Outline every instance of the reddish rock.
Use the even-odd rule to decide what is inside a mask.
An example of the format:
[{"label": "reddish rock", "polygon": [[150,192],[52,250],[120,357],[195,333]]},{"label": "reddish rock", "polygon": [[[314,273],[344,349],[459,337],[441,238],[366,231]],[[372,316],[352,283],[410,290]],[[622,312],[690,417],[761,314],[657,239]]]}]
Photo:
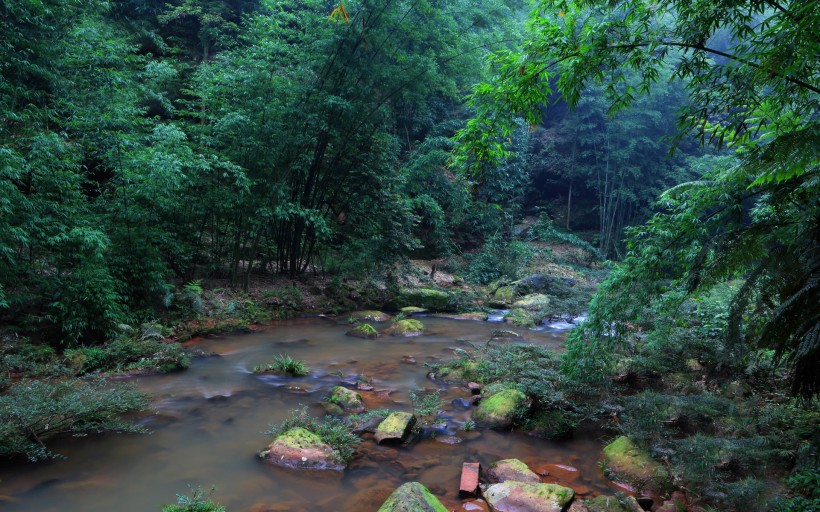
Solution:
[{"label": "reddish rock", "polygon": [[546,478],[547,483],[554,483],[575,482],[580,476],[580,471],[575,467],[567,465],[548,463],[534,466],[534,471],[541,476]]},{"label": "reddish rock", "polygon": [[459,494],[462,496],[477,497],[478,492],[480,469],[480,464],[475,462],[465,462],[462,467],[462,471],[460,483]]},{"label": "reddish rock", "polygon": [[481,389],[482,389],[481,385],[475,382],[470,382],[467,384],[467,388],[471,391],[472,394],[477,395],[481,393]]},{"label": "reddish rock", "polygon": [[493,483],[498,483],[510,480],[512,481],[528,483],[541,483],[540,477],[535,473],[524,463],[517,459],[506,459],[493,463],[487,471],[489,481]]},{"label": "reddish rock", "polygon": [[586,506],[583,501],[577,499],[572,502],[570,506],[567,510],[567,512],[589,512],[589,510]]}]

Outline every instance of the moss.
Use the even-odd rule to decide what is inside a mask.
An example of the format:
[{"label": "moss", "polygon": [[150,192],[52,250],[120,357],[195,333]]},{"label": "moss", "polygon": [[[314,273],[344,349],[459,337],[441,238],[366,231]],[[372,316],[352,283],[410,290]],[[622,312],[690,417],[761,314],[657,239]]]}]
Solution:
[{"label": "moss", "polygon": [[428,310],[420,307],[410,306],[400,308],[400,312],[406,316],[411,316],[414,314],[426,313]]},{"label": "moss", "polygon": [[663,483],[669,481],[669,475],[667,470],[632,442],[625,436],[621,436],[604,448],[605,467],[610,476],[624,479],[640,487],[653,480]]},{"label": "moss", "polygon": [[391,334],[395,336],[417,336],[423,334],[424,326],[420,321],[413,319],[402,319],[392,325],[391,330]]},{"label": "moss", "polygon": [[508,285],[499,287],[493,294],[489,305],[497,307],[506,307],[512,304],[516,294],[515,289],[513,286]]},{"label": "moss", "polygon": [[625,506],[617,497],[613,496],[602,495],[590,500],[585,500],[584,502],[589,512],[632,512],[633,508]]},{"label": "moss", "polygon": [[515,301],[513,305],[516,308],[521,308],[530,311],[544,311],[550,306],[550,299],[547,295],[541,294],[530,294],[532,295],[527,295]]},{"label": "moss", "polygon": [[482,400],[472,416],[476,422],[492,428],[510,428],[513,424],[513,419],[522,405],[526,403],[527,397],[522,392],[515,389],[507,389]]},{"label": "moss", "polygon": [[325,445],[320,436],[302,427],[296,427],[287,431],[278,437],[275,442],[283,444],[288,447],[300,449],[309,447]]},{"label": "moss", "polygon": [[361,395],[352,390],[339,386],[335,386],[331,391],[328,401],[336,404],[345,409],[352,410],[358,410],[363,409],[363,404]]},{"label": "moss", "polygon": [[509,481],[492,485],[483,494],[493,510],[497,509],[499,502],[504,501],[505,509],[513,510],[522,510],[541,509],[536,507],[546,502],[555,504],[557,510],[562,510],[575,496],[574,490],[556,484],[530,483]]},{"label": "moss", "polygon": [[375,436],[378,443],[384,440],[402,441],[406,438],[416,421],[415,416],[408,412],[391,412],[378,426]]},{"label": "moss", "polygon": [[378,510],[378,512],[447,512],[447,510],[435,496],[431,494],[427,488],[418,482],[410,482],[404,484],[394,491],[381,507]]},{"label": "moss", "polygon": [[378,331],[372,326],[368,324],[360,324],[355,327],[351,330],[345,333],[350,336],[368,339],[373,339],[378,337]]},{"label": "moss", "polygon": [[437,373],[436,379],[451,382],[464,382],[476,380],[479,376],[478,369],[478,363],[474,361],[458,361],[446,366],[440,368]]},{"label": "moss", "polygon": [[531,328],[536,326],[537,320],[535,316],[526,310],[521,308],[517,308],[510,311],[505,317],[505,321],[517,326]]},{"label": "moss", "polygon": [[418,288],[416,289],[404,289],[400,291],[393,301],[393,305],[396,309],[408,306],[412,306],[434,311],[448,311],[452,309],[450,303],[450,295],[446,292],[430,288]]}]

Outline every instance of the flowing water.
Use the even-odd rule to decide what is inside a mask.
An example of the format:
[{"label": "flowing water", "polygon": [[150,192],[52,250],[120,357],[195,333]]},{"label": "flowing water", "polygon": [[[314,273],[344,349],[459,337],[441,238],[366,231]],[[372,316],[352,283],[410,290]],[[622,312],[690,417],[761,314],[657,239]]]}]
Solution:
[{"label": "flowing water", "polygon": [[[467,388],[430,381],[424,363],[450,359],[454,349],[485,342],[500,325],[489,322],[463,321],[425,317],[426,334],[420,337],[365,340],[344,336],[350,326],[324,318],[306,318],[274,324],[248,335],[229,335],[202,341],[199,346],[220,356],[195,360],[190,369],[181,373],[132,379],[141,388],[155,394],[154,413],[137,419],[151,432],[145,435],[107,435],[55,440],[52,447],[67,459],[37,464],[17,464],[0,467],[0,510],[50,512],[159,511],[162,504],[175,502],[176,493],[188,493],[191,487],[218,487],[213,497],[230,511],[375,511],[396,486],[408,481],[421,481],[451,510],[462,510],[458,492],[461,464],[473,460],[485,466],[501,458],[520,458],[538,472],[553,464],[571,466],[578,471],[563,471],[553,480],[573,487],[581,495],[611,494],[616,490],[604,478],[598,466],[600,443],[592,434],[581,434],[571,441],[552,442],[517,432],[505,433],[488,430],[459,431],[470,415]],[[407,447],[379,446],[366,433],[349,468],[343,472],[310,472],[280,469],[254,457],[271,440],[262,433],[273,423],[280,423],[293,410],[304,406],[315,415],[323,413],[319,403],[334,385],[354,382],[361,373],[372,379],[373,391],[361,391],[367,407],[412,411],[411,392],[441,390],[444,410],[439,438],[427,437]],[[252,375],[253,366],[268,362],[279,353],[305,361],[312,368],[309,377],[292,378]],[[527,341],[560,350],[565,333],[561,326],[534,331],[522,331]],[[453,445],[440,442],[455,433],[463,442]]]}]

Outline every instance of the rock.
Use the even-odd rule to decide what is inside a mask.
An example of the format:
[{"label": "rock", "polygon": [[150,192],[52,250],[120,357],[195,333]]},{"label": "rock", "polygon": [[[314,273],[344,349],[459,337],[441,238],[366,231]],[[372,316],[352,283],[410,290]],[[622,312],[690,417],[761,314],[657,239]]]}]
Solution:
[{"label": "rock", "polygon": [[541,483],[540,477],[535,473],[524,463],[518,459],[505,459],[494,463],[490,466],[487,472],[488,480],[493,483],[500,483],[509,480],[527,483]]},{"label": "rock", "polygon": [[642,512],[642,509],[633,496],[627,496],[620,500],[618,497],[612,496],[602,495],[584,502],[589,512]]},{"label": "rock", "polygon": [[406,316],[411,316],[415,314],[422,314],[427,312],[428,310],[423,308],[412,306],[408,306],[400,309],[400,312]]},{"label": "rock", "polygon": [[342,470],[346,467],[338,452],[325,442],[316,434],[301,427],[295,427],[281,434],[259,456],[281,467],[300,469],[329,470]]},{"label": "rock", "polygon": [[479,384],[475,382],[468,382],[466,387],[470,390],[471,394],[476,395],[481,393],[482,386]]},{"label": "rock", "polygon": [[654,501],[651,497],[645,496],[641,496],[636,498],[634,498],[643,511],[651,511]]},{"label": "rock", "polygon": [[424,326],[420,321],[412,319],[403,319],[393,324],[390,330],[391,335],[396,336],[410,337],[422,335],[424,331]]},{"label": "rock", "polygon": [[393,300],[390,305],[397,309],[409,306],[417,307],[431,311],[438,312],[445,312],[451,310],[450,301],[450,295],[446,292],[429,288],[416,288],[412,289],[404,289],[399,292]]},{"label": "rock", "polygon": [[462,440],[460,437],[451,435],[438,435],[433,439],[439,443],[449,445],[454,445],[461,444]]},{"label": "rock", "polygon": [[488,505],[485,500],[479,499],[469,501],[462,504],[462,510],[469,512],[490,512],[490,509]]},{"label": "rock", "polygon": [[401,443],[407,438],[416,422],[416,418],[413,414],[406,412],[391,412],[378,426],[376,430],[375,437],[376,442],[380,444],[385,442],[396,443]]},{"label": "rock", "polygon": [[513,303],[513,308],[520,308],[529,311],[542,311],[547,309],[550,304],[550,299],[547,295],[541,294],[531,294],[520,298]]},{"label": "rock", "polygon": [[459,493],[460,497],[477,497],[479,489],[480,464],[476,462],[465,462],[462,466],[462,470],[460,482]]},{"label": "rock", "polygon": [[604,448],[604,456],[605,472],[610,479],[623,479],[636,486],[640,490],[644,489],[657,491],[662,490],[670,484],[670,477],[668,472],[662,465],[655,461],[646,453],[635,445],[626,436],[621,436]]},{"label": "rock", "polygon": [[456,320],[485,321],[486,321],[488,317],[488,313],[478,312],[469,312],[471,313],[449,314],[438,314],[432,315],[437,318],[442,318]]},{"label": "rock", "polygon": [[546,464],[541,464],[535,468],[535,472],[541,476],[556,481],[547,483],[560,483],[565,484],[577,480],[580,476],[580,472],[576,467],[560,464],[556,464],[548,463]]},{"label": "rock", "polygon": [[432,495],[428,489],[418,482],[410,482],[402,485],[393,492],[378,510],[378,512],[448,512],[447,510],[436,497]]},{"label": "rock", "polygon": [[337,416],[341,416],[344,412],[342,408],[338,405],[334,403],[330,402],[322,402],[322,406],[327,414]]},{"label": "rock", "polygon": [[479,424],[487,427],[499,429],[511,428],[513,424],[513,416],[518,408],[526,404],[528,398],[521,392],[514,389],[507,389],[482,400],[473,414],[473,419]]},{"label": "rock", "polygon": [[535,327],[539,320],[530,312],[522,308],[517,308],[509,311],[509,312],[505,317],[505,321],[514,325],[529,328]]},{"label": "rock", "polygon": [[565,297],[571,293],[570,288],[572,288],[577,284],[576,280],[569,278],[564,278],[543,274],[533,274],[510,284],[514,288],[518,294],[523,295],[537,293],[547,294],[552,296]]},{"label": "rock", "polygon": [[384,322],[389,321],[393,318],[389,315],[380,311],[370,310],[364,311],[357,311],[350,314],[350,318],[354,320],[370,322]]},{"label": "rock", "polygon": [[436,380],[448,382],[462,382],[470,380],[476,377],[476,372],[478,365],[475,361],[469,361],[460,362],[453,366],[447,366],[441,367],[435,377]]},{"label": "rock", "polygon": [[370,325],[365,323],[358,325],[351,330],[346,333],[346,335],[365,339],[374,339],[378,337],[378,332],[375,328]]},{"label": "rock", "polygon": [[472,401],[464,398],[456,398],[451,401],[451,405],[452,405],[456,408],[463,410],[469,410],[472,406]]},{"label": "rock", "polygon": [[506,330],[494,330],[490,336],[494,339],[508,339],[521,338],[522,336],[514,331]]},{"label": "rock", "polygon": [[567,510],[567,512],[589,512],[589,510],[586,506],[585,502],[577,499],[575,499],[571,504]]},{"label": "rock", "polygon": [[509,285],[505,286],[502,286],[495,290],[488,302],[489,307],[504,309],[510,306],[513,302],[516,295],[516,291],[514,286]]},{"label": "rock", "polygon": [[572,489],[554,484],[532,483],[518,482],[509,480],[504,482],[491,485],[484,492],[484,497],[494,512],[561,512],[572,500],[575,494]]},{"label": "rock", "polygon": [[417,361],[415,357],[410,355],[404,355],[402,359],[405,364],[413,365],[417,364]]},{"label": "rock", "polygon": [[336,404],[346,411],[360,411],[364,410],[362,396],[358,393],[342,386],[335,386],[331,391],[328,401]]}]

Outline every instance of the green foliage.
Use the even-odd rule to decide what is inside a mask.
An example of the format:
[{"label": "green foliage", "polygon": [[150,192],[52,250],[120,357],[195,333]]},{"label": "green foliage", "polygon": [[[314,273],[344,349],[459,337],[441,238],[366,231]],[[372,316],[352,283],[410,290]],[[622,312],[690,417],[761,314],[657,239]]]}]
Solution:
[{"label": "green foliage", "polygon": [[301,427],[319,436],[322,440],[338,452],[342,461],[346,463],[351,460],[355,452],[355,447],[361,440],[352,433],[350,425],[340,419],[330,416],[321,419],[309,416],[306,408],[291,411],[291,416],[278,425],[271,425],[266,434],[275,438],[293,428]]},{"label": "green foliage", "polygon": [[594,247],[588,242],[571,233],[558,229],[548,215],[542,212],[539,216],[537,222],[528,229],[527,235],[529,240],[534,240],[546,242],[568,244],[579,248],[586,252],[588,258],[587,263],[591,263],[592,259],[603,260],[604,258],[600,251]]},{"label": "green foliage", "polygon": [[64,355],[67,364],[79,374],[102,372],[142,371],[151,370],[165,373],[187,368],[190,364],[190,360],[181,346],[176,343],[170,343],[153,339],[141,339],[121,336],[101,346],[87,346],[65,350]]},{"label": "green foliage", "polygon": [[302,376],[310,374],[310,368],[304,362],[287,355],[277,355],[271,363],[255,366],[253,370],[254,373],[267,373],[271,372],[286,376]]},{"label": "green foliage", "polygon": [[786,480],[786,485],[789,495],[785,497],[778,497],[772,502],[770,510],[773,512],[808,512],[820,508],[820,471],[815,470],[806,470],[797,472],[789,476]]},{"label": "green foliage", "polygon": [[140,429],[121,419],[122,414],[145,409],[148,404],[146,395],[125,384],[94,380],[65,379],[53,381],[26,380],[13,384],[0,399],[0,455],[7,457],[24,456],[33,461],[57,457],[44,445],[48,437],[64,434],[78,435],[110,431],[139,433]]},{"label": "green foliage", "polygon": [[440,412],[442,404],[439,390],[432,392],[427,392],[421,393],[411,392],[409,396],[412,402],[414,414],[420,417],[423,423],[428,422],[436,416]]},{"label": "green foliage", "polygon": [[193,488],[190,496],[178,494],[176,504],[163,505],[162,512],[225,512],[226,508],[213,502],[211,498],[215,491],[215,486],[207,491],[201,487]]},{"label": "green foliage", "polygon": [[533,250],[525,243],[517,240],[505,241],[501,235],[497,233],[486,240],[480,252],[468,259],[468,269],[465,277],[475,282],[486,284],[503,277],[514,279],[520,276],[521,268],[525,266],[533,256]]}]

